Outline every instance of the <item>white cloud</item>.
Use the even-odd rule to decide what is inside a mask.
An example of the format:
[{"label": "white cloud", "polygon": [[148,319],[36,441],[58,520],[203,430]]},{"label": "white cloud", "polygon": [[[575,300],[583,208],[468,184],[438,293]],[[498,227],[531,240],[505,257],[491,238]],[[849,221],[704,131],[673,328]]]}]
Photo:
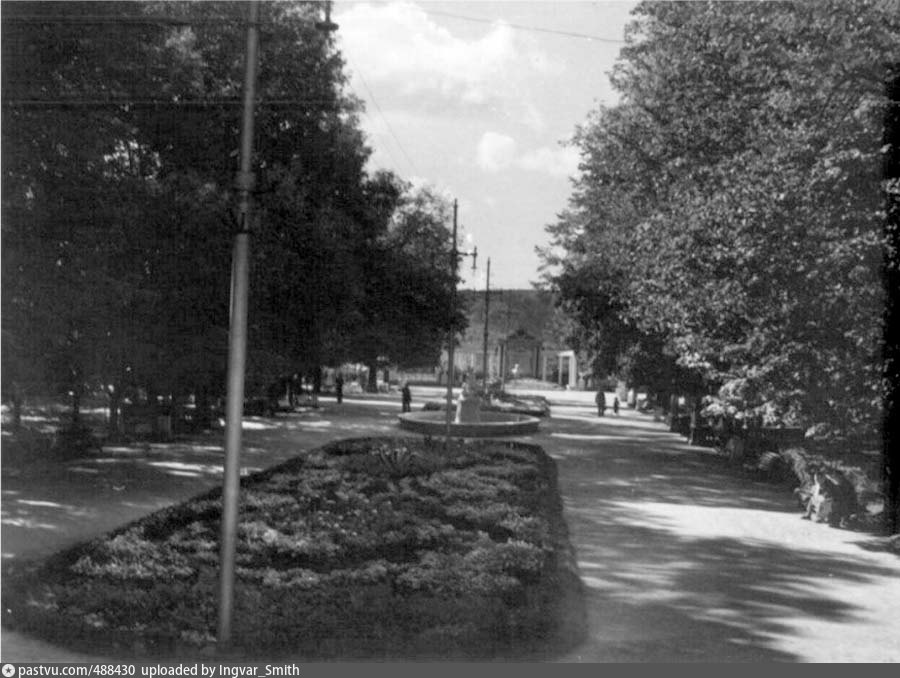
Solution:
[{"label": "white cloud", "polygon": [[483,170],[493,173],[512,167],[533,172],[540,172],[555,176],[571,176],[577,173],[580,157],[578,149],[573,146],[562,146],[554,148],[544,146],[521,153],[517,150],[518,144],[513,138],[505,134],[489,131],[482,135],[476,149],[476,165]]},{"label": "white cloud", "polygon": [[423,109],[445,110],[449,106],[481,106],[498,107],[516,121],[536,128],[544,124],[536,108],[528,99],[529,83],[534,77],[548,74],[558,67],[526,37],[502,23],[496,23],[478,38],[459,37],[436,23],[422,7],[406,2],[374,3],[353,4],[334,17],[341,27],[337,34],[341,51],[346,57],[354,88],[363,96],[369,87],[376,92],[384,91],[383,86],[387,85]]},{"label": "white cloud", "polygon": [[489,172],[496,172],[507,167],[513,162],[516,151],[516,142],[512,137],[494,132],[485,132],[478,143],[476,154],[476,163],[482,169]]},{"label": "white cloud", "polygon": [[541,147],[523,154],[516,163],[524,169],[535,171],[542,171],[555,176],[571,176],[577,173],[580,157],[578,149],[572,146],[566,146],[555,148]]}]

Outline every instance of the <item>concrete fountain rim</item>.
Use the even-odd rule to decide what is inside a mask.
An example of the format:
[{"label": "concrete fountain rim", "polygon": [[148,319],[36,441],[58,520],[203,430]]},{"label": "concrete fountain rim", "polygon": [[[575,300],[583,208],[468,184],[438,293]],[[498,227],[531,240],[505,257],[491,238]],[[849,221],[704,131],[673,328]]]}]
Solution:
[{"label": "concrete fountain rim", "polygon": [[[450,437],[470,437],[474,438],[523,435],[537,432],[540,422],[538,418],[522,414],[491,411],[482,411],[480,415],[482,420],[477,422],[450,422]],[[446,434],[446,420],[444,411],[429,410],[399,414],[399,423],[401,428],[423,434],[435,436],[442,436]]]}]

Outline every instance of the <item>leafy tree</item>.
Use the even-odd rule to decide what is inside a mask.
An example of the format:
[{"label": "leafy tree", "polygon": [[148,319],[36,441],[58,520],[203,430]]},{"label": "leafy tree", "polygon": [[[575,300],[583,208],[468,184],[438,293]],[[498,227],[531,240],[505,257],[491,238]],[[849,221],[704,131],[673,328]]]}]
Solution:
[{"label": "leafy tree", "polygon": [[369,390],[375,390],[378,361],[396,364],[402,367],[436,363],[451,322],[458,328],[464,327],[465,319],[460,307],[452,309],[451,289],[454,284],[449,269],[451,235],[447,227],[451,205],[429,188],[414,189],[391,173],[377,172],[368,183],[366,193],[370,205],[364,239],[359,243],[363,257],[361,273],[363,282],[358,321],[354,335],[354,355],[369,367]]},{"label": "leafy tree", "polygon": [[[15,378],[45,389],[54,381],[77,398],[88,381],[103,385],[110,395],[112,415],[128,386],[139,386],[154,394],[220,395],[224,387],[231,235],[235,227],[232,194],[241,116],[245,21],[243,4],[230,2],[11,3],[4,7],[4,111],[3,312],[4,366],[12,366]],[[309,372],[356,357],[415,361],[435,354],[445,328],[450,279],[434,262],[435,253],[446,251],[446,206],[425,193],[412,194],[397,177],[364,172],[369,153],[358,124],[359,101],[346,93],[343,63],[331,40],[316,30],[320,2],[281,2],[263,4],[254,163],[257,177],[251,268],[248,389],[257,390],[286,373]]]},{"label": "leafy tree", "polygon": [[[89,7],[71,3],[10,3],[4,7],[3,110],[3,308],[5,363],[35,391],[52,387],[73,394],[73,419],[77,419],[79,397],[89,377],[103,371],[111,345],[122,333],[114,319],[135,311],[132,303],[143,296],[142,266],[136,261],[121,275],[130,244],[117,238],[148,196],[140,177],[136,182],[132,171],[122,172],[124,156],[133,158],[132,129],[115,108],[95,107],[96,102],[123,93],[137,63],[135,53],[115,35],[115,27],[104,20],[113,16],[135,17],[140,8],[112,3],[91,3]],[[87,8],[96,18],[98,30],[84,31],[85,25],[74,23]],[[157,31],[153,26],[135,25],[144,40]],[[50,16],[46,23],[35,18]]]},{"label": "leafy tree", "polygon": [[770,421],[826,422],[843,431],[877,428],[880,403],[882,208],[880,174],[884,66],[900,43],[897,18],[880,3],[646,3],[640,4],[612,81],[622,96],[620,105],[599,109],[577,133],[583,172],[575,187],[570,210],[550,229],[557,250],[572,258],[563,275],[589,268],[604,271],[601,281],[586,292],[574,290],[575,299],[598,294],[613,302],[599,312],[664,340],[681,365],[701,372],[733,412],[764,415]]},{"label": "leafy tree", "polygon": [[394,265],[393,278],[398,315],[397,322],[402,329],[400,351],[396,345],[388,353],[396,364],[405,367],[437,363],[441,348],[451,327],[459,331],[465,329],[466,321],[462,300],[451,292],[458,282],[451,274],[445,262],[449,262],[451,233],[448,227],[452,208],[449,201],[428,188],[411,189],[407,188],[403,201],[391,222],[385,244],[385,250],[391,253]]},{"label": "leafy tree", "polygon": [[706,387],[695,371],[678,365],[674,354],[661,334],[641,329],[625,314],[621,301],[609,291],[615,289],[613,282],[604,277],[604,271],[588,264],[573,266],[573,260],[561,262],[562,269],[553,280],[559,295],[557,302],[561,310],[571,321],[567,324],[569,331],[565,343],[591,358],[590,362],[595,378],[614,376],[633,386],[644,386],[660,406],[668,410],[670,393],[684,393],[696,396],[704,394]]},{"label": "leafy tree", "polygon": [[[231,229],[230,189],[236,167],[244,41],[243,6],[237,3],[66,3],[10,3],[3,13],[21,21],[4,22],[4,153],[4,345],[19,352],[3,353],[7,363],[35,365],[25,376],[45,386],[53,379],[77,393],[90,375],[98,376],[117,398],[129,381],[161,393],[223,389]],[[282,368],[298,355],[318,362],[325,339],[320,327],[335,326],[321,311],[340,307],[332,293],[347,295],[322,263],[349,247],[367,154],[355,116],[357,102],[343,94],[340,55],[312,26],[319,10],[317,3],[266,3],[264,12],[257,143],[260,172],[260,212],[254,272],[251,365]],[[337,222],[347,225],[336,240],[326,226]],[[51,18],[36,22],[34,13]]]},{"label": "leafy tree", "polygon": [[[262,8],[261,49],[255,138],[259,185],[257,195],[259,219],[253,226],[250,314],[249,389],[258,389],[286,371],[316,372],[321,364],[342,360],[344,347],[333,338],[344,330],[352,313],[354,293],[345,276],[352,268],[353,240],[360,227],[358,213],[368,151],[357,125],[358,102],[344,93],[343,63],[326,36],[315,30],[319,3],[266,3]],[[240,5],[226,3],[195,3],[157,3],[150,11],[184,16],[192,21],[190,28],[175,30],[166,47],[174,82],[183,83],[192,99],[210,102],[234,102],[242,75],[243,26]],[[239,116],[235,107],[212,105],[201,116],[187,116],[188,126],[161,130],[155,119],[153,143],[175,176],[190,176],[197,166],[204,168],[204,179],[222,193],[232,182]],[[172,143],[184,135],[211,140],[206,146]],[[223,225],[231,220],[226,202],[218,212]],[[230,129],[225,136],[217,130]]]}]

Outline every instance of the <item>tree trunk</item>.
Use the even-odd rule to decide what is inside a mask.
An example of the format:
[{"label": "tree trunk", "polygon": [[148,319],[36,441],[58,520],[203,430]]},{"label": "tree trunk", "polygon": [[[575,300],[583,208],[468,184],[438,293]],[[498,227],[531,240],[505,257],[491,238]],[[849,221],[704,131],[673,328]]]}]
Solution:
[{"label": "tree trunk", "polygon": [[887,427],[885,431],[883,446],[883,488],[885,499],[885,505],[883,513],[884,521],[884,530],[887,535],[892,535],[900,533],[900,452],[897,448],[896,437]]},{"label": "tree trunk", "polygon": [[[884,283],[887,294],[883,335],[884,342],[883,373],[887,387],[884,399],[884,412],[882,424],[883,456],[883,487],[885,499],[884,519],[886,532],[890,535],[900,532],[900,453],[898,435],[895,423],[900,412],[900,382],[896,374],[896,365],[900,356],[900,300],[900,272],[894,262],[886,257],[884,269]],[[885,158],[884,171],[885,179],[900,179],[900,84],[900,70],[895,66],[888,71],[885,89],[888,100],[894,104],[885,118],[884,141],[889,151]],[[885,191],[889,216],[884,221],[884,233],[890,246],[885,252],[900,245],[900,234],[889,225],[897,222],[891,219],[900,213],[900,200],[895,193]]]},{"label": "tree trunk", "polygon": [[208,389],[202,386],[197,393],[195,415],[195,424],[199,430],[204,430],[210,428],[211,422],[211,418]]},{"label": "tree trunk", "polygon": [[112,437],[117,437],[119,433],[119,422],[121,398],[121,392],[119,388],[113,387],[109,394],[108,434]]},{"label": "tree trunk", "polygon": [[320,395],[321,391],[322,379],[322,370],[321,366],[316,366],[313,371],[312,379],[313,383],[313,392],[316,396]]},{"label": "tree trunk", "polygon": [[13,430],[17,431],[21,428],[22,406],[22,395],[18,383],[12,383],[12,396],[13,418],[12,426]]},{"label": "tree trunk", "polygon": [[76,387],[72,392],[72,401],[71,424],[74,429],[80,422],[80,406],[81,394],[80,389]]},{"label": "tree trunk", "polygon": [[366,362],[368,369],[368,374],[366,392],[373,393],[377,392],[377,358]]},{"label": "tree trunk", "polygon": [[670,394],[669,399],[669,406],[668,410],[670,421],[669,430],[673,432],[677,430],[677,418],[679,414],[678,396],[675,394]]}]

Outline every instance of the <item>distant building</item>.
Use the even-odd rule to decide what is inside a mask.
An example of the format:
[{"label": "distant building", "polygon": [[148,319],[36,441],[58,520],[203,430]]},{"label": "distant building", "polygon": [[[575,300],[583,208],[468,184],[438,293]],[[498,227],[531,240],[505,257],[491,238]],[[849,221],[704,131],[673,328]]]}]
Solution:
[{"label": "distant building", "polygon": [[542,359],[544,347],[541,339],[530,334],[520,327],[515,332],[504,338],[499,339],[498,343],[502,369],[509,376],[516,378],[542,378],[546,376],[545,364]]},{"label": "distant building", "polygon": [[[488,380],[519,378],[539,379],[574,389],[590,386],[590,376],[584,372],[589,365],[579,365],[575,352],[565,345],[559,313],[555,307],[553,294],[537,290],[492,290],[490,295],[488,327]],[[469,325],[454,353],[454,364],[458,374],[469,372],[481,380],[484,361],[484,291],[466,291],[461,293],[468,310]],[[441,362],[446,366],[446,351]]]}]

